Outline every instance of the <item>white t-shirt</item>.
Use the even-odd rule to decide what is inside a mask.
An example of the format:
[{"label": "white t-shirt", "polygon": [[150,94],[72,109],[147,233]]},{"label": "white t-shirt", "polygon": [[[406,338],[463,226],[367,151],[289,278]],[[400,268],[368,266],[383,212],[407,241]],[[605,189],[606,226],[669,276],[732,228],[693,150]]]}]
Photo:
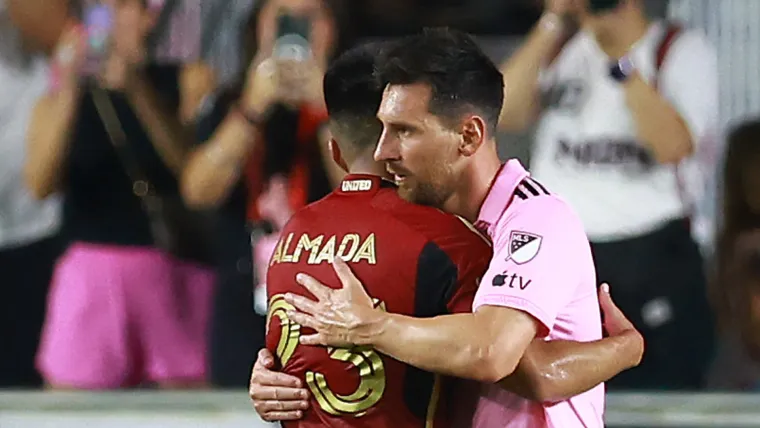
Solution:
[{"label": "white t-shirt", "polygon": [[47,67],[44,58],[30,57],[23,53],[18,34],[11,24],[6,10],[0,1],[0,250],[22,245],[51,236],[58,230],[60,217],[58,197],[53,197],[41,202],[34,199],[24,185],[23,172],[26,150],[26,134],[34,105],[47,88]]},{"label": "white t-shirt", "polygon": [[[688,216],[692,205],[702,192],[704,179],[700,175],[701,156],[713,142],[717,126],[717,64],[714,50],[702,35],[694,31],[685,30],[678,34],[667,53],[659,74],[659,91],[678,111],[690,130],[695,144],[694,155],[677,166],[656,164],[644,142],[638,141],[634,120],[627,107],[623,87],[609,76],[610,58],[601,50],[592,33],[581,31],[569,41],[551,67],[542,73],[541,80],[545,108],[537,129],[531,168],[536,178],[565,198],[580,215],[590,240],[600,242],[624,239],[652,231],[673,219]],[[666,24],[658,22],[652,24],[646,35],[631,49],[630,56],[641,76],[651,84],[655,75],[657,51],[667,31]]]}]

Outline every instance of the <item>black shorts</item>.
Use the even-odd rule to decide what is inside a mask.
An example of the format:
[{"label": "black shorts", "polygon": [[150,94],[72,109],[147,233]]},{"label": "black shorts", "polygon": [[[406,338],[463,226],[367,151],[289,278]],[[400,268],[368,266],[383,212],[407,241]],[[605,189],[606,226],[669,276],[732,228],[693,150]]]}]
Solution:
[{"label": "black shorts", "polygon": [[646,342],[645,353],[640,367],[622,373],[608,383],[610,389],[692,390],[701,388],[713,353],[714,341],[714,324],[706,294],[705,265],[698,246],[692,238],[687,219],[675,220],[647,235],[614,242],[592,243],[598,282],[609,282],[612,296],[617,304],[643,334]]}]

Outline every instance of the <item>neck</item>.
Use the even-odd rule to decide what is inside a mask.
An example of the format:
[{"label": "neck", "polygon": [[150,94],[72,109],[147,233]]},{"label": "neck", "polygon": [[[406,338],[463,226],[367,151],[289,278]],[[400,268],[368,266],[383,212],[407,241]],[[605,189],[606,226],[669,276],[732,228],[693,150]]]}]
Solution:
[{"label": "neck", "polygon": [[632,46],[642,38],[647,33],[650,23],[646,16],[639,9],[630,9],[619,12],[618,15],[609,18],[610,22],[605,22],[605,25],[598,25],[593,31],[598,42],[604,51],[616,58],[621,57],[628,53]]},{"label": "neck", "polygon": [[495,141],[490,141],[478,150],[464,168],[454,194],[444,203],[443,210],[458,215],[473,223],[477,220],[482,205],[485,200],[502,164],[497,154]]},{"label": "neck", "polygon": [[351,161],[348,165],[348,174],[360,174],[377,176],[388,179],[393,179],[387,171],[383,163],[375,161],[373,158],[374,147],[370,152],[361,154]]}]

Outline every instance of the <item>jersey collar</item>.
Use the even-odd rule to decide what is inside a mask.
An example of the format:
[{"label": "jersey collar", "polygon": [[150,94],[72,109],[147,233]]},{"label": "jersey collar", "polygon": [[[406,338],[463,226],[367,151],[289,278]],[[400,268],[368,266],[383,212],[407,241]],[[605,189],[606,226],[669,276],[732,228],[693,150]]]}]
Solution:
[{"label": "jersey collar", "polygon": [[513,193],[521,181],[529,175],[518,159],[509,159],[501,168],[497,174],[485,199],[482,205],[478,216],[477,223],[484,223],[490,226],[496,223],[505,211],[511,200]]},{"label": "jersey collar", "polygon": [[377,175],[365,174],[347,174],[344,178],[336,190],[337,193],[342,194],[358,194],[371,192],[375,192],[381,188],[394,188],[396,187],[394,183]]}]

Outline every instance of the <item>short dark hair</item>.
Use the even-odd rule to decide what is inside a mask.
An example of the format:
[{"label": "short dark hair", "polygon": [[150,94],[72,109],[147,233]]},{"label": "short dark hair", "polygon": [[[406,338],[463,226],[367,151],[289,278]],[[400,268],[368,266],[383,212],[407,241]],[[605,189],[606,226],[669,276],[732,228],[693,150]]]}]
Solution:
[{"label": "short dark hair", "polygon": [[357,148],[363,148],[376,145],[382,131],[382,125],[376,116],[382,97],[383,88],[379,85],[374,75],[376,60],[386,43],[368,43],[353,48],[340,55],[330,66],[324,75],[323,86],[324,99],[330,119],[330,125],[339,135],[342,144],[349,144]]},{"label": "short dark hair", "polygon": [[429,111],[452,123],[460,119],[462,115],[474,110],[485,118],[490,132],[495,132],[504,97],[504,86],[502,74],[488,56],[484,53],[470,36],[460,31],[446,28],[429,28],[418,34],[406,37],[386,49],[378,63],[376,77],[383,85],[425,83],[430,85],[432,93]]}]

